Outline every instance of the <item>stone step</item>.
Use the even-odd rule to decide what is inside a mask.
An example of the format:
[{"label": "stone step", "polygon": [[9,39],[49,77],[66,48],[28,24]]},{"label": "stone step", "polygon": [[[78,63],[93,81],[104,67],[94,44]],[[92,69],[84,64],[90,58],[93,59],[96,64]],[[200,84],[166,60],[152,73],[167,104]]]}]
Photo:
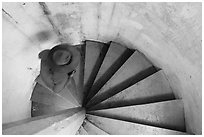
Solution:
[{"label": "stone step", "polygon": [[110,46],[103,62],[97,75],[93,85],[91,89],[90,90],[88,97],[87,95],[87,100],[90,100],[100,89],[114,74],[125,62],[132,54],[134,51],[127,48],[117,43],[113,42],[111,42]]},{"label": "stone step", "polygon": [[124,90],[105,100],[94,106],[90,107],[90,110],[95,110],[109,108],[113,108],[117,107],[134,105],[150,103],[169,100],[175,99],[174,95],[170,86],[167,79],[166,78],[164,72],[161,70],[144,79],[135,84]]},{"label": "stone step", "polygon": [[52,105],[48,105],[32,101],[31,108],[31,117],[34,117],[44,115],[51,114],[65,109],[66,108],[53,106]]},{"label": "stone step", "polygon": [[93,84],[99,70],[102,63],[107,52],[109,47],[109,42],[108,44],[94,41],[87,40],[86,43],[85,63],[84,83],[84,92],[87,93],[91,88],[91,87]]},{"label": "stone step", "polygon": [[87,114],[87,119],[93,123],[101,129],[108,133],[108,134],[115,135],[185,135],[188,133],[173,130],[165,129],[166,128],[161,128],[135,123],[119,120],[108,118],[98,116]]},{"label": "stone step", "polygon": [[80,96],[83,96],[82,92],[79,92],[79,90],[77,90],[76,84],[74,78],[72,77],[71,76],[70,81],[67,85],[66,87],[67,91],[64,93],[68,93],[66,92],[70,93],[70,95],[66,94],[63,93],[65,92],[61,92],[58,94],[64,97],[70,101],[71,100],[73,100],[68,98],[72,98],[74,99],[73,102],[75,102],[76,105],[81,107],[82,105],[82,97]]},{"label": "stone step", "polygon": [[76,95],[77,90],[75,86],[74,81],[71,77],[70,80],[64,88],[63,90],[58,93],[55,93],[58,95],[64,98],[70,102],[71,102],[77,106],[79,107],[83,105],[80,104],[80,101],[78,97]]},{"label": "stone step", "polygon": [[117,61],[120,56],[125,52],[127,48],[117,43],[113,42],[111,42],[110,46],[107,52],[104,60],[98,73],[94,83],[100,79],[105,73],[113,64],[113,63]]},{"label": "stone step", "polygon": [[[152,67],[152,65],[142,54],[137,51],[136,50],[120,68],[111,78],[99,91],[91,100],[87,105],[88,107],[92,104],[96,104],[101,101],[105,98],[109,97],[123,90],[121,87],[124,86],[124,88],[126,88],[134,84],[139,81],[133,81],[140,77],[136,75],[143,72],[144,70],[146,74],[146,72],[145,70]],[[101,98],[102,96],[103,98],[103,99]],[[116,90],[117,89],[119,90]]]},{"label": "stone step", "polygon": [[36,102],[48,105],[50,105],[58,107],[64,107],[65,109],[77,107],[78,106],[73,103],[69,101],[61,96],[60,96],[44,87],[41,85],[37,83],[36,84],[33,91],[31,98],[31,100]]},{"label": "stone step", "polygon": [[120,120],[147,125],[158,127],[175,130],[180,131],[185,131],[184,111],[183,110],[183,102],[180,100],[173,100],[171,101],[167,101],[142,105],[136,105],[124,107],[120,107],[109,109],[105,109],[93,111],[89,111],[86,113],[90,114],[109,118]]},{"label": "stone step", "polygon": [[87,120],[84,120],[83,126],[86,131],[87,131],[88,135],[109,135],[107,133],[96,126]]},{"label": "stone step", "polygon": [[79,45],[77,46],[81,56],[80,57],[80,62],[76,69],[76,71],[73,78],[74,78],[75,85],[76,89],[76,93],[78,97],[79,103],[80,104],[82,105],[83,101],[84,94],[83,92],[83,88],[84,82],[83,84],[84,74],[85,58],[85,43],[81,45]]},{"label": "stone step", "polygon": [[53,114],[46,115],[35,117],[30,118],[18,121],[5,124],[2,125],[2,133],[5,135],[23,135],[42,134],[50,134],[48,135],[55,134],[75,134],[79,128],[83,121],[85,117],[85,110],[82,108],[71,108],[73,109],[69,109],[57,112]]},{"label": "stone step", "polygon": [[[41,131],[41,132],[37,134],[40,135],[75,135],[78,130],[82,124],[85,118],[85,110],[82,111],[77,113],[72,116],[73,117],[67,118],[59,123],[58,125],[53,125],[53,127],[49,127],[47,130]],[[57,129],[57,133],[55,133],[56,131]]]},{"label": "stone step", "polygon": [[105,91],[103,89],[100,94],[100,90],[98,93],[96,94],[99,94],[94,97],[87,103],[86,108],[88,108],[88,109],[107,99],[124,90],[138,82],[157,72],[157,70],[154,66],[150,67],[140,72],[119,84],[118,85],[111,88]]},{"label": "stone step", "polygon": [[84,126],[81,126],[76,134],[77,135],[88,135],[87,131],[82,127]]},{"label": "stone step", "polygon": [[63,90],[57,93],[55,93],[52,89],[47,86],[41,78],[42,77],[38,76],[35,81],[39,84],[41,85],[45,88],[49,90],[53,93],[58,94],[56,95],[60,96],[70,102],[71,102],[77,106],[81,106],[80,102],[79,104],[80,101],[78,97],[79,96],[74,95],[77,93],[76,90],[77,92],[76,88],[73,78],[70,78],[70,82],[69,80]]}]

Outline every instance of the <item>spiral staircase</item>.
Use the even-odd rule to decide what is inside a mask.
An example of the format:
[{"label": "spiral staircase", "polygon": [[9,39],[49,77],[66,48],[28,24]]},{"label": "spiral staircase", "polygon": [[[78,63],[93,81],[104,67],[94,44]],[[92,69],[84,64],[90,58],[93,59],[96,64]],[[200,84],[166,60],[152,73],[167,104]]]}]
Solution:
[{"label": "spiral staircase", "polygon": [[77,46],[77,47],[81,54],[80,63],[76,69],[75,77],[72,77],[64,90],[59,93],[55,93],[48,88],[41,80],[37,78],[35,87],[34,87],[31,99],[32,103],[31,114],[31,118],[6,124],[3,124],[3,134],[65,134],[88,135],[122,135],[145,134],[152,135],[156,134],[163,135],[184,135],[188,134],[186,130],[183,105],[182,100],[176,99],[162,69],[155,67],[143,54],[136,50],[130,49],[124,46],[114,42],[105,43],[87,40],[81,45]]}]

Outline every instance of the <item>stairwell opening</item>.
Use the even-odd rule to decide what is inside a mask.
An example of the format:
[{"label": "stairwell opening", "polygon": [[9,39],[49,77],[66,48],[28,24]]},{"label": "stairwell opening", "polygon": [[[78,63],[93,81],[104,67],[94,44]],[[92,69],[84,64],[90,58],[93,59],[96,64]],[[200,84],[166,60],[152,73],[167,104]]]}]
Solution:
[{"label": "stairwell opening", "polygon": [[[139,97],[133,98],[126,98],[132,95],[121,96],[120,93],[127,93],[132,91],[130,89],[134,89],[136,93],[137,89],[134,88],[139,86],[140,88],[141,83],[145,83],[145,79],[152,79],[148,77],[158,77],[154,74],[159,74],[162,70],[154,66],[142,53],[136,50],[130,49],[125,46],[118,43],[112,41],[107,43],[89,40],[85,40],[82,45],[75,45],[75,47],[80,53],[80,61],[77,67],[72,69],[74,69],[77,76],[73,76],[73,83],[72,83],[60,92],[55,92],[51,89],[41,80],[36,79],[36,86],[33,91],[31,99],[32,103],[31,110],[31,116],[35,117],[48,114],[53,113],[62,109],[58,108],[66,104],[57,100],[50,96],[50,101],[47,100],[48,92],[53,92],[51,93],[56,94],[62,98],[64,98],[72,103],[70,106],[66,106],[67,108],[71,108],[75,105],[82,106],[85,110],[87,114],[95,115],[94,111],[97,110],[121,108],[126,107],[130,107],[140,105],[168,102],[174,101],[176,99],[172,92],[171,86],[164,87],[170,90],[170,93],[166,92],[167,90],[162,87],[162,85],[153,87],[153,83],[159,79],[159,77],[149,83],[153,94],[147,95],[142,96],[138,94]],[[181,127],[173,125],[169,125],[168,123],[157,123],[148,121],[141,119],[134,119],[134,120],[121,116],[99,113],[97,116],[130,122],[131,122],[143,125],[151,126],[173,130],[178,131],[186,132],[185,124]],[[112,85],[102,94],[95,98],[102,88],[103,89],[105,84],[114,81],[114,77],[116,77],[121,80],[118,83],[116,78],[115,79],[116,83]],[[87,116],[85,119],[81,127],[82,128],[87,126],[87,123],[91,122],[92,124],[99,128],[96,123],[92,123]],[[102,103],[110,98],[114,98],[116,96],[120,97],[118,99],[117,97],[109,104],[104,104]],[[146,68],[143,62],[147,61],[147,63],[152,65]],[[83,98],[77,98],[81,92]],[[153,93],[157,90],[157,91],[161,90],[158,94]],[[35,88],[41,84],[41,89]],[[117,44],[119,50],[115,49]],[[136,74],[132,75],[131,70]],[[166,79],[166,84],[169,85],[168,81]],[[142,90],[138,88],[138,91],[142,92]],[[95,52],[94,55],[88,53],[92,53]],[[164,79],[160,79],[161,81],[165,81]],[[40,92],[44,91],[44,95]],[[134,71],[138,69],[141,71]],[[53,102],[52,106],[49,104]],[[136,66],[133,65],[137,62]],[[41,60],[41,66],[43,63]],[[143,66],[142,69],[139,66]],[[68,75],[65,72],[64,75]],[[133,95],[135,93],[132,90]],[[103,104],[100,106],[100,102]],[[145,88],[145,85],[142,87]],[[38,96],[42,95],[42,97]],[[124,61],[120,60],[123,59]]]},{"label": "stairwell opening", "polygon": [[[71,28],[76,32],[80,32],[78,28],[82,28],[83,36],[87,39],[96,39],[105,42],[112,40],[123,44],[140,51],[157,66],[164,70],[176,96],[183,99],[184,103],[187,127],[187,130],[192,133],[201,134],[201,120],[202,116],[201,101],[201,80],[201,47],[201,12],[201,3],[182,3],[177,5],[176,3],[157,3],[159,4],[143,3],[128,4],[120,3],[85,3],[77,3],[73,4],[59,3],[54,6],[50,3],[46,3],[50,11],[50,19],[53,19],[56,24],[53,28],[58,28],[67,39],[73,43],[77,43],[81,38],[80,33],[73,33],[69,35],[67,30],[62,28]],[[22,8],[21,3],[13,3],[11,6],[8,2],[3,4],[4,11],[3,16],[3,84],[3,111],[3,123],[19,120],[30,116],[30,108],[28,99],[32,91],[32,83],[39,71],[39,62],[36,58],[37,53],[42,49],[51,48],[50,45],[56,45],[55,36],[56,30],[52,31],[52,25],[50,28],[43,24],[49,24],[47,18],[39,7],[39,3],[25,3]],[[39,32],[45,28],[50,31],[53,39],[49,39],[42,42],[35,39],[32,36]],[[65,23],[60,25],[63,20],[58,17],[67,17],[72,14],[72,10],[68,15],[66,8],[74,6],[73,11],[78,14],[70,19],[72,22],[65,20],[70,26]],[[77,27],[79,23],[74,24],[74,22],[81,17],[82,27]],[[99,7],[107,10],[95,10]],[[13,66],[16,66],[16,71],[12,70]],[[21,100],[15,103],[11,100]],[[95,16],[96,14],[100,15],[100,19]],[[15,88],[16,95],[12,94]],[[18,108],[18,111],[13,109],[13,107]],[[90,7],[88,12],[86,7]],[[103,21],[107,19],[107,24]],[[10,77],[12,73],[14,77]],[[16,74],[24,74],[20,76]],[[33,45],[28,48],[28,45]],[[89,21],[86,20],[88,16]],[[44,22],[42,23],[35,23],[37,22]]]}]

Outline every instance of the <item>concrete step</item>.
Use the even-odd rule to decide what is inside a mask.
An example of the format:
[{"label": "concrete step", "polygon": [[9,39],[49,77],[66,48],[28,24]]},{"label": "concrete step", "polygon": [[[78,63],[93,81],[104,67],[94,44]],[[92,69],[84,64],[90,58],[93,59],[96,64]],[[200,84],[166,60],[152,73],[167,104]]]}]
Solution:
[{"label": "concrete step", "polygon": [[65,109],[66,108],[53,106],[52,105],[48,105],[32,101],[31,108],[31,117],[35,117],[43,115],[51,114]]},{"label": "concrete step", "polygon": [[82,127],[84,126],[81,126],[76,134],[77,135],[88,135],[87,131]]},{"label": "concrete step", "polygon": [[79,99],[77,100],[79,100],[79,104],[81,104],[82,106],[83,100],[83,95],[84,97],[83,88],[84,73],[85,59],[85,43],[81,45],[79,45],[77,46],[81,56],[80,57],[80,62],[76,69],[76,73],[75,73],[73,78],[74,78],[76,89],[76,93]]},{"label": "concrete step", "polygon": [[138,82],[157,72],[156,68],[152,66],[152,67],[146,69],[142,71],[130,78],[124,81],[116,86],[104,91],[103,89],[100,94],[100,92],[96,93],[99,95],[97,95],[90,100],[86,106],[87,109],[88,107],[88,109],[107,99],[124,90]]},{"label": "concrete step", "polygon": [[77,106],[82,106],[82,100],[81,96],[83,96],[82,92],[78,92],[75,81],[73,77],[71,77],[69,82],[66,87],[68,93],[70,93],[70,96],[66,96],[69,94],[63,94],[65,93],[61,92],[58,94],[64,97],[70,101],[69,97],[70,98],[71,97],[75,100],[73,100]]},{"label": "concrete step", "polygon": [[[59,122],[56,126],[56,124],[51,127],[50,127],[46,130],[39,132],[38,135],[75,135],[76,133],[79,129],[83,122],[85,118],[85,110],[83,110],[75,114],[71,117]],[[57,133],[55,133],[56,131],[57,129]]]},{"label": "concrete step", "polygon": [[85,63],[85,67],[84,82],[84,92],[87,94],[93,84],[94,81],[96,77],[102,63],[107,52],[109,47],[109,42],[108,44],[94,41],[87,40],[86,43]]},{"label": "concrete step", "polygon": [[22,135],[41,134],[50,134],[48,135],[55,134],[75,134],[81,125],[85,117],[85,110],[82,108],[71,108],[73,109],[69,109],[57,112],[53,114],[46,115],[35,117],[30,118],[18,121],[5,124],[2,125],[2,133],[5,135]]},{"label": "concrete step", "polygon": [[64,107],[65,109],[77,107],[78,106],[74,104],[61,96],[60,96],[44,87],[37,83],[36,84],[33,91],[31,98],[31,100],[36,102],[48,105],[50,105],[58,107]]},{"label": "concrete step", "polygon": [[127,48],[117,43],[113,42],[111,42],[110,46],[107,52],[104,60],[99,71],[97,75],[94,83],[100,79],[105,73],[113,64],[113,63],[117,61],[120,56],[125,52]]},{"label": "concrete step", "polygon": [[115,135],[185,135],[188,133],[173,130],[165,129],[166,128],[161,128],[135,123],[119,120],[108,118],[92,115],[86,114],[88,120],[95,124],[97,126],[101,129],[108,133],[108,134]]},{"label": "concrete step", "polygon": [[61,92],[57,93],[55,93],[52,89],[47,86],[41,78],[42,77],[38,76],[35,81],[39,84],[43,86],[45,88],[49,90],[53,93],[58,94],[56,95],[60,96],[65,99],[69,101],[70,102],[71,102],[77,106],[81,106],[80,102],[79,104],[80,101],[78,97],[78,96],[75,95],[77,90],[76,89],[75,84],[73,78],[70,78],[70,80]]},{"label": "concrete step", "polygon": [[80,100],[76,95],[77,90],[74,83],[73,83],[74,81],[72,77],[70,80],[64,88],[63,90],[58,93],[55,93],[58,95],[64,98],[70,102],[71,102],[77,106],[79,107],[83,105],[80,104]]},{"label": "concrete step", "polygon": [[[120,68],[111,78],[99,91],[91,100],[87,105],[89,108],[90,106],[90,105],[99,103],[100,102],[107,98],[108,98],[121,91],[125,88],[127,88],[132,85],[136,83],[138,78],[141,80],[140,76],[137,75],[141,73],[144,75],[145,73],[149,73],[150,70],[146,71],[145,70],[146,70],[152,67],[152,65],[142,54],[137,51],[136,50]],[[145,72],[143,72],[144,70]]]},{"label": "concrete step", "polygon": [[95,110],[109,108],[113,108],[117,107],[134,105],[152,103],[162,101],[170,100],[175,99],[174,95],[170,86],[167,79],[166,79],[165,75],[162,70],[159,71],[142,80],[126,89],[105,100],[94,106],[90,107],[90,110]]},{"label": "concrete step", "polygon": [[77,131],[75,135],[79,135],[79,131]]},{"label": "concrete step", "polygon": [[87,100],[90,100],[100,89],[114,74],[125,62],[133,53],[134,51],[127,48],[117,43],[113,42],[111,42],[110,46],[103,62],[97,75],[93,85],[90,91],[88,97],[87,95]]},{"label": "concrete step", "polygon": [[173,100],[171,101],[167,101],[142,105],[135,105],[131,106],[114,108],[110,109],[105,109],[93,111],[89,111],[86,113],[90,114],[109,118],[120,120],[147,125],[158,127],[175,130],[180,131],[185,131],[184,111],[183,110],[183,102],[180,100]]},{"label": "concrete step", "polygon": [[107,133],[93,124],[87,120],[84,120],[84,122],[82,126],[83,126],[86,131],[87,131],[88,135],[109,135]]}]

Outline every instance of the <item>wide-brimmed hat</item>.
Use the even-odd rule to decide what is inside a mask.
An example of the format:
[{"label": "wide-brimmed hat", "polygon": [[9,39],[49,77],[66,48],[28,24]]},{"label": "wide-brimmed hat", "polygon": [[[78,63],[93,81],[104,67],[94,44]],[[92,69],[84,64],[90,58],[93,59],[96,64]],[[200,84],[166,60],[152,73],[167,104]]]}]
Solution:
[{"label": "wide-brimmed hat", "polygon": [[52,55],[54,62],[58,65],[62,65],[69,64],[69,63],[71,60],[71,54],[68,50],[64,50],[60,49],[61,50],[57,50],[53,53],[53,57]]},{"label": "wide-brimmed hat", "polygon": [[[51,69],[55,72],[64,73],[68,73],[74,70],[78,66],[80,59],[80,54],[79,50],[75,47],[65,43],[58,45],[52,48],[49,53],[48,56],[48,64],[49,64]],[[53,57],[54,53],[56,53],[58,51],[62,52],[63,50],[66,51],[65,54],[70,53],[68,54],[72,56],[71,57],[67,63],[63,65],[59,65],[57,64],[55,59]]]}]

